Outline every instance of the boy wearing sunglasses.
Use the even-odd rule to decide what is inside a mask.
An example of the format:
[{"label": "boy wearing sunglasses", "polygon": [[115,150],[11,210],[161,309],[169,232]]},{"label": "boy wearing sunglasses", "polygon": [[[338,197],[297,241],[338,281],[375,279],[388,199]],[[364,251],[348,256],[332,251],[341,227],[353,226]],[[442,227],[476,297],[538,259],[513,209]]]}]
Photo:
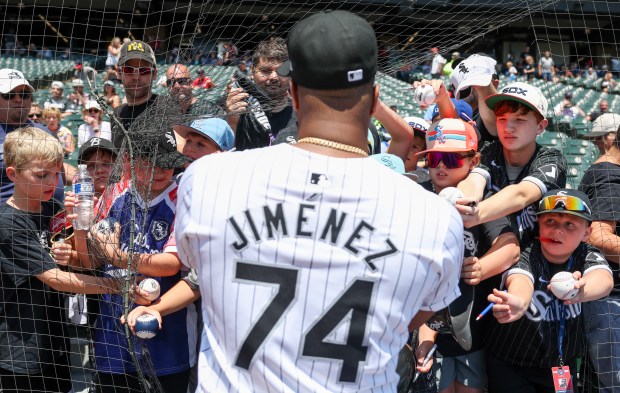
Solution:
[{"label": "boy wearing sunglasses", "polygon": [[514,231],[519,236],[521,245],[527,244],[537,232],[536,204],[547,191],[565,187],[566,181],[567,162],[560,151],[540,146],[536,142],[536,136],[544,131],[548,123],[546,117],[549,104],[539,88],[521,82],[515,82],[502,89],[501,93],[489,96],[486,100],[486,105],[493,110],[497,121],[498,141],[491,142],[481,150],[482,162],[491,175],[491,195],[474,207],[464,205],[468,200],[462,200],[456,205],[467,228],[505,216],[509,217]]},{"label": "boy wearing sunglasses", "polygon": [[[507,292],[501,292],[496,289],[488,297],[489,301],[495,303],[492,310],[496,321],[491,325],[487,346],[487,370],[489,377],[489,392],[516,393],[535,391],[560,391],[559,387],[568,387],[570,383],[569,374],[576,393],[577,358],[585,356],[582,308],[581,303],[599,299],[608,295],[613,287],[612,273],[604,256],[597,248],[585,243],[591,232],[592,217],[589,198],[581,191],[566,189],[557,189],[546,193],[540,202],[538,212],[540,231],[540,237],[532,241],[522,252],[518,263],[504,274],[503,279]],[[571,272],[575,280],[574,287],[580,291],[571,300],[559,300],[550,290],[549,285],[553,275],[565,271]]]},{"label": "boy wearing sunglasses", "polygon": [[[460,288],[462,295],[457,301],[470,310],[482,310],[487,304],[488,285],[483,281],[508,269],[517,260],[519,253],[518,241],[506,216],[464,231],[465,254],[461,274]],[[428,149],[417,154],[425,157],[431,180],[420,184],[429,191],[440,193],[448,187],[455,187],[478,165],[480,158],[476,151],[478,142],[476,131],[472,125],[460,119],[451,119],[447,118],[433,124],[426,134],[426,142]],[[434,340],[437,344],[437,362],[433,370],[437,377],[439,392],[481,392],[486,385],[485,358],[483,347],[483,339],[487,327],[485,321],[477,322],[473,320],[474,315],[470,311],[469,320],[469,328],[471,332],[470,348],[465,351],[450,334],[436,334],[424,325],[421,329],[420,336],[423,345],[431,345]]]}]

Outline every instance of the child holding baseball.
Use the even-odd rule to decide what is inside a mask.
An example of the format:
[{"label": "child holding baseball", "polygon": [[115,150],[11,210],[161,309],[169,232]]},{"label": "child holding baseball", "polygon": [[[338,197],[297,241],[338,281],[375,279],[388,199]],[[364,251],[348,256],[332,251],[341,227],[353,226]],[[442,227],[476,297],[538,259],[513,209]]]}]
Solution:
[{"label": "child holding baseball", "polygon": [[[495,303],[492,310],[496,320],[491,325],[487,347],[487,371],[489,378],[489,392],[519,393],[556,391],[569,386],[569,373],[575,381],[577,370],[576,359],[585,354],[582,324],[581,303],[599,299],[608,295],[613,287],[612,274],[604,256],[594,246],[584,243],[590,235],[592,218],[589,199],[583,192],[569,189],[557,189],[546,193],[540,202],[538,212],[540,235],[523,250],[517,264],[505,273],[503,279],[507,291],[503,292],[496,289],[488,297],[489,301]],[[579,290],[572,298],[558,299],[551,291],[550,284],[553,276],[560,272],[571,272],[574,279],[574,288]],[[572,382],[573,388],[576,393],[576,381]]]},{"label": "child holding baseball", "polygon": [[[420,331],[420,346],[416,352],[419,363],[426,353],[425,348],[433,344],[433,337],[437,345],[437,357],[433,370],[437,377],[439,393],[456,392],[483,392],[487,380],[483,347],[483,339],[486,327],[485,321],[476,322],[471,310],[481,310],[488,304],[486,297],[488,293],[486,280],[499,274],[512,266],[518,260],[519,248],[517,237],[512,230],[508,219],[506,217],[464,230],[465,244],[465,252],[461,275],[461,296],[454,302],[463,304],[463,309],[469,309],[469,330],[472,336],[467,339],[469,349],[464,349],[450,334],[434,334],[428,327],[423,326]],[[427,190],[441,194],[465,179],[479,162],[476,131],[471,124],[460,119],[447,118],[434,123],[426,133],[426,142],[428,149],[419,153],[425,156],[431,180],[420,184]],[[451,314],[456,310],[450,307]]]}]

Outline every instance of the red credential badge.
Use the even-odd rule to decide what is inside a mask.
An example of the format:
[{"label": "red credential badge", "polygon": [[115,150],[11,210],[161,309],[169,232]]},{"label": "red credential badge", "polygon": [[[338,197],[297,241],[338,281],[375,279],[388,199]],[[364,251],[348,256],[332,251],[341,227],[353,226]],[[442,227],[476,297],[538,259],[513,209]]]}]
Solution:
[{"label": "red credential badge", "polygon": [[570,371],[569,366],[564,366],[560,367],[552,367],[552,373],[555,389],[555,393],[572,393],[574,392],[571,375]]}]

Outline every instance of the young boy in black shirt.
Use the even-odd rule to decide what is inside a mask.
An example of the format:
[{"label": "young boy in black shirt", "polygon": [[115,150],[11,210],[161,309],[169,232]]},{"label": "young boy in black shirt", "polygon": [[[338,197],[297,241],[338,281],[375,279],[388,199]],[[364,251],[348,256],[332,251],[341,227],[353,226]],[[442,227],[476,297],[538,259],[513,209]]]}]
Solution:
[{"label": "young boy in black shirt", "polygon": [[[489,378],[489,393],[501,392],[508,393],[551,392],[555,391],[552,368],[568,365],[573,379],[573,387],[576,393],[576,359],[584,354],[583,323],[581,303],[599,299],[608,295],[613,287],[611,271],[603,255],[594,247],[585,243],[591,232],[590,226],[592,219],[589,199],[583,192],[566,189],[559,189],[547,193],[540,203],[538,212],[540,229],[540,237],[529,244],[522,252],[519,262],[504,274],[507,292],[495,290],[487,299],[494,303],[493,314],[496,320],[491,326],[487,348],[487,370]],[[571,272],[576,281],[574,285],[579,291],[573,299],[561,301],[550,291],[549,284],[555,274],[563,271]]]},{"label": "young boy in black shirt", "polygon": [[68,344],[63,313],[64,307],[61,291],[92,294],[119,291],[114,281],[64,271],[58,268],[50,253],[51,220],[62,208],[52,198],[62,166],[63,152],[58,140],[36,128],[26,127],[14,131],[7,136],[4,145],[4,157],[7,175],[15,184],[14,194],[0,208],[0,283],[2,290],[0,301],[0,392],[67,392],[71,390],[71,378],[69,369]]}]

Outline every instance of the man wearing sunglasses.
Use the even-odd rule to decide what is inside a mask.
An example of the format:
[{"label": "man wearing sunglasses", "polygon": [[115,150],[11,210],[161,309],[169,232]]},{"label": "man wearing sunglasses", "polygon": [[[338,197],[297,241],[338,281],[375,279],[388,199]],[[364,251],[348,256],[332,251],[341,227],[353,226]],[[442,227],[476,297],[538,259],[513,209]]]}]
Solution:
[{"label": "man wearing sunglasses", "polygon": [[[134,40],[123,44],[120,49],[120,56],[118,64],[121,80],[125,90],[125,95],[127,103],[120,106],[115,110],[115,115],[119,118],[125,129],[129,128],[135,119],[154,103],[157,96],[152,93],[152,83],[157,77],[156,59],[152,48],[146,43],[142,41]],[[123,141],[123,133],[116,125],[112,131],[113,142],[116,148],[120,148]]]},{"label": "man wearing sunglasses", "polygon": [[[29,115],[32,103],[34,89],[25,78],[21,71],[13,69],[1,69],[0,72],[0,203],[3,203],[13,194],[14,186],[13,182],[6,176],[4,161],[2,151],[6,135],[19,127],[30,126],[41,129],[50,134],[52,133],[44,126],[29,119]],[[64,195],[62,185],[62,181],[59,181],[60,186],[54,196],[57,200],[62,201]]]},{"label": "man wearing sunglasses", "polygon": [[173,64],[166,70],[166,85],[172,96],[177,99],[183,113],[190,113],[192,106],[197,100],[193,95],[192,80],[188,68],[182,64]]}]

